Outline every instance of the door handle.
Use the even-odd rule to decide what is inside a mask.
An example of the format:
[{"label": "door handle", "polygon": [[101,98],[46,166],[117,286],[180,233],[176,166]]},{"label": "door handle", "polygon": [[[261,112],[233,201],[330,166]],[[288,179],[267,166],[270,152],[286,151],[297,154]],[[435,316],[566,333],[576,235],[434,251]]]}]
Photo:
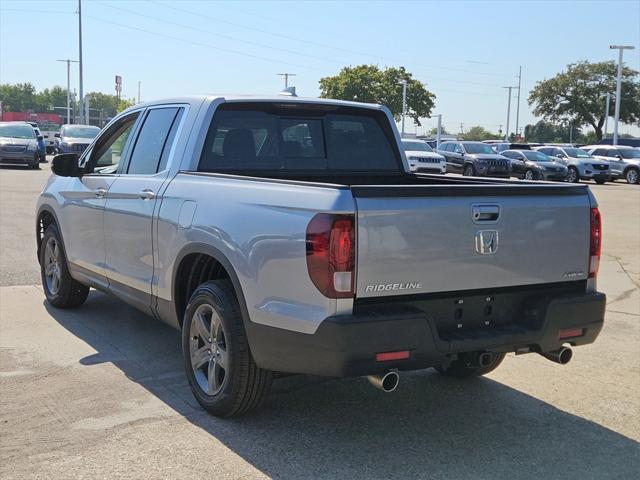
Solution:
[{"label": "door handle", "polygon": [[94,193],[97,198],[101,198],[105,197],[107,193],[107,189],[102,187],[98,187],[94,192]]},{"label": "door handle", "polygon": [[155,198],[155,194],[152,190],[148,189],[144,189],[146,190],[142,190],[139,194],[139,197],[144,200],[150,200]]}]

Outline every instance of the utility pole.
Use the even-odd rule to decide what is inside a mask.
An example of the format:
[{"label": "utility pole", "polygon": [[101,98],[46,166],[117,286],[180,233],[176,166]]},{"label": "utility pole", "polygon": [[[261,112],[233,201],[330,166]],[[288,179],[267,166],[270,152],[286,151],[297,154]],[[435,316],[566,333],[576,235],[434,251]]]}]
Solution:
[{"label": "utility pole", "polygon": [[297,75],[294,73],[280,73],[276,75],[283,76],[284,78],[284,83],[285,89],[288,88],[288,81],[289,77],[292,77]]},{"label": "utility pole", "polygon": [[506,128],[505,141],[509,142],[510,124],[510,109],[511,105],[512,89],[518,87],[508,86],[507,87],[503,87],[503,88],[508,89],[508,107],[507,111]]},{"label": "utility pole", "polygon": [[80,123],[84,123],[83,110],[84,97],[83,96],[83,66],[82,43],[82,26],[81,3],[82,0],[78,0],[78,17],[79,51],[79,99]]},{"label": "utility pole", "polygon": [[609,109],[610,99],[610,94],[608,91],[606,95],[605,111],[605,115],[604,132],[603,138],[607,139],[606,138],[607,136],[608,126]]},{"label": "utility pole", "polygon": [[613,143],[612,141],[613,146],[617,146],[618,142],[619,116],[620,114],[621,88],[622,73],[623,59],[623,50],[632,50],[636,47],[632,46],[616,45],[610,45],[609,49],[619,49],[619,59],[617,73],[615,108],[614,126]]},{"label": "utility pole", "polygon": [[402,111],[401,132],[401,136],[404,137],[405,131],[405,119],[407,107],[407,81],[405,78],[397,83],[403,86],[402,107]]},{"label": "utility pole", "polygon": [[440,147],[442,128],[442,114],[438,114],[437,116],[438,118],[437,129],[436,148],[439,149]]},{"label": "utility pole", "polygon": [[460,131],[461,135],[464,135],[464,131],[463,129],[464,123],[461,122],[460,125]]},{"label": "utility pole", "polygon": [[518,136],[519,128],[519,116],[520,102],[521,88],[521,84],[522,66],[519,67],[518,83],[517,90],[518,88],[517,100],[516,121],[516,137]]},{"label": "utility pole", "polygon": [[66,123],[69,124],[71,123],[70,118],[71,114],[70,97],[71,93],[70,92],[70,65],[73,61],[73,63],[78,63],[78,61],[68,59],[56,60],[60,62],[65,62],[67,65],[67,112],[66,119],[67,117]]},{"label": "utility pole", "polygon": [[138,90],[137,103],[141,103],[141,81],[138,81]]},{"label": "utility pole", "polygon": [[573,143],[572,140],[573,125],[570,121],[569,126],[569,143],[571,144]]}]

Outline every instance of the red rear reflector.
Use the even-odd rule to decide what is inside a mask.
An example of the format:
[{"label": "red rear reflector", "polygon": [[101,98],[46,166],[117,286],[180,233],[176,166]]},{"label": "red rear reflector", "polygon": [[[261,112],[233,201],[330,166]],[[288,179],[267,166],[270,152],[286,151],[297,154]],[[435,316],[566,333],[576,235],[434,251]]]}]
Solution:
[{"label": "red rear reflector", "polygon": [[568,329],[560,330],[559,333],[559,339],[564,339],[576,337],[579,337],[583,335],[584,331],[582,328],[571,328],[573,329]]},{"label": "red rear reflector", "polygon": [[590,246],[589,269],[589,278],[595,278],[598,273],[601,253],[602,239],[602,228],[601,215],[598,208],[591,208],[590,213]]},{"label": "red rear reflector", "polygon": [[397,351],[395,352],[388,352],[380,353],[376,354],[376,361],[381,362],[386,361],[397,360],[408,359],[410,355],[410,351]]}]

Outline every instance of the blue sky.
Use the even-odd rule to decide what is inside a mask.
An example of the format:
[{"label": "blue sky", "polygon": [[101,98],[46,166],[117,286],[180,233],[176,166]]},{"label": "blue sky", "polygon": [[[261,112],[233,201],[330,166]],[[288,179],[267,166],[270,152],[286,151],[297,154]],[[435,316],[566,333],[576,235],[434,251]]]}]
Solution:
[{"label": "blue sky", "polygon": [[[318,96],[318,79],[337,73],[344,66],[364,63],[404,66],[437,95],[435,113],[440,113],[449,132],[479,124],[495,132],[506,121],[507,93],[502,87],[517,84],[518,66],[523,65],[520,127],[535,120],[526,102],[529,90],[540,80],[550,77],[576,60],[617,60],[617,53],[608,48],[610,44],[634,44],[637,50],[626,53],[625,62],[640,70],[640,1],[547,1],[369,2],[243,1],[83,0],[84,91],[113,92],[114,74],[123,76],[123,96],[135,97],[138,81],[142,81],[142,100],[187,94],[214,93],[274,93],[283,87],[280,72],[292,72],[299,95]],[[0,83],[31,82],[39,88],[66,84],[66,67],[55,60],[78,57],[76,0],[0,0]],[[418,133],[435,126],[435,119],[426,119]],[[72,89],[78,87],[77,68],[72,66]],[[637,126],[622,126],[621,132],[639,134]],[[515,92],[513,94],[511,132],[515,126]],[[410,121],[406,131],[415,131]]]}]

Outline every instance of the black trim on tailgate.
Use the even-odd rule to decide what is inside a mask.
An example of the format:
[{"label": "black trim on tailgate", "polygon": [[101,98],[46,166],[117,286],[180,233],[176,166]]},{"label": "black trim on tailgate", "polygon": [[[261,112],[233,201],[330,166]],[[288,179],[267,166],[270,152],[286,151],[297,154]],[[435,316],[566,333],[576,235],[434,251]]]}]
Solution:
[{"label": "black trim on tailgate", "polygon": [[567,196],[572,195],[586,195],[588,191],[587,185],[531,185],[527,184],[509,185],[498,185],[483,184],[479,185],[434,185],[416,186],[400,185],[378,186],[373,185],[351,186],[354,197],[365,198],[394,197],[419,197],[468,196],[514,196],[537,195]]}]

